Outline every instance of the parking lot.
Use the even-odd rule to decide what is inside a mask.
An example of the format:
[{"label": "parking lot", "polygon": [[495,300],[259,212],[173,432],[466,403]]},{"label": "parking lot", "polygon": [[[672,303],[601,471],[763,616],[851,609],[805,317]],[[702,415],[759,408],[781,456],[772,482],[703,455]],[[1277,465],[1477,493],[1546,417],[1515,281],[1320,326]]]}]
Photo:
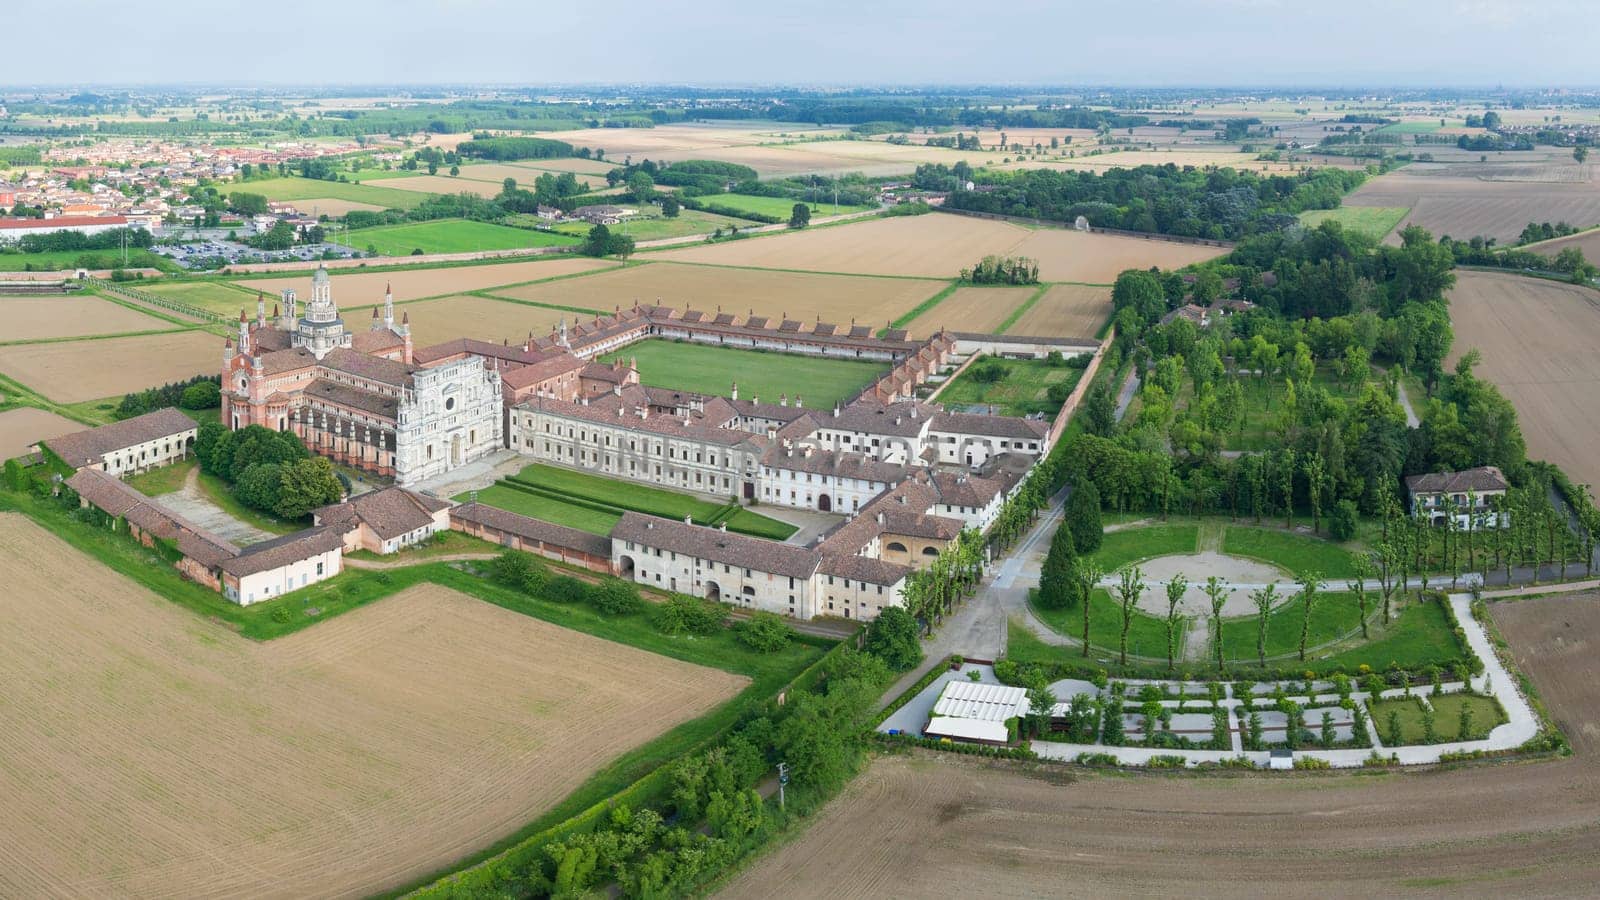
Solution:
[{"label": "parking lot", "polygon": [[[338,244],[324,243],[301,245],[282,251],[263,251],[250,247],[242,242],[228,239],[226,230],[206,229],[197,233],[191,229],[185,229],[181,235],[157,235],[164,242],[151,248],[151,252],[166,257],[185,269],[206,270],[242,263],[313,261],[323,259],[348,259],[360,256],[360,252]],[[169,237],[187,238],[179,243],[165,243]]]}]

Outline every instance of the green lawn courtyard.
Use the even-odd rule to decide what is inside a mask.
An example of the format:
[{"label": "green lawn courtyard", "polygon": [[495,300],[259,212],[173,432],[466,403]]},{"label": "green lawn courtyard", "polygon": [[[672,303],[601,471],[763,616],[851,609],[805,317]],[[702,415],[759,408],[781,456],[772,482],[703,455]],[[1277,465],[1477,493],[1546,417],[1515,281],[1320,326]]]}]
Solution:
[{"label": "green lawn courtyard", "polygon": [[1082,370],[1062,364],[1053,365],[1045,360],[1005,359],[990,357],[973,363],[939,393],[937,400],[951,408],[990,406],[1001,415],[1016,416],[1039,414],[1052,418],[1063,404],[1082,374]]},{"label": "green lawn courtyard", "polygon": [[780,395],[801,396],[807,406],[823,409],[853,397],[888,370],[881,362],[832,359],[659,340],[646,340],[602,359],[637,359],[642,382],[651,386],[727,397],[733,383],[738,382],[740,398],[778,402]]}]

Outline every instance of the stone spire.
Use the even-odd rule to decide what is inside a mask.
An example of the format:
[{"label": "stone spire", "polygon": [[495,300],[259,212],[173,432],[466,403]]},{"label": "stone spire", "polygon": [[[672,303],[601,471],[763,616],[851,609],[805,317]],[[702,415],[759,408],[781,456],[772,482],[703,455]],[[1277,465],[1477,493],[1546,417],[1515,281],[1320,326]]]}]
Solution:
[{"label": "stone spire", "polygon": [[383,319],[384,327],[393,331],[394,321],[394,308],[393,303],[392,288],[390,284],[386,283],[384,299]]},{"label": "stone spire", "polygon": [[239,319],[239,326],[238,349],[240,354],[248,354],[250,342],[249,335],[249,325],[245,311],[242,307]]}]

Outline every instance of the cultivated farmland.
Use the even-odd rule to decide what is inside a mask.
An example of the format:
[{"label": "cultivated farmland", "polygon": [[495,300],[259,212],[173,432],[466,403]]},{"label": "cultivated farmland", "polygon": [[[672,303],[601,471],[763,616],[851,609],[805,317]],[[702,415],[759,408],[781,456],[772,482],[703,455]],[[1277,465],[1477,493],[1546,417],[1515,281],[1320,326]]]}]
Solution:
[{"label": "cultivated farmland", "polygon": [[1031,229],[1004,222],[948,214],[932,213],[920,216],[881,219],[734,242],[663,251],[651,258],[741,266],[849,273],[951,278],[986,255],[1023,255],[1038,260],[1041,280],[1110,283],[1122,269],[1155,266],[1174,268],[1218,256],[1227,249],[1049,228]]},{"label": "cultivated farmland", "polygon": [[353,230],[348,235],[348,244],[365,250],[371,248],[382,256],[406,256],[419,249],[428,254],[443,254],[569,245],[578,243],[576,238],[546,232],[462,219],[444,219],[425,222],[383,226]]},{"label": "cultivated farmland", "polygon": [[293,201],[296,210],[306,215],[318,216],[325,215],[335,218],[341,218],[353,211],[361,211],[374,212],[382,210],[386,207],[376,204],[324,197],[315,197]]},{"label": "cultivated farmland", "polygon": [[[1551,180],[1485,180],[1506,175],[1487,170],[1480,174],[1460,174],[1458,165],[1414,172],[1407,169],[1372,178],[1344,199],[1347,206],[1411,207],[1411,213],[1403,218],[1399,226],[1420,225],[1436,236],[1446,235],[1462,240],[1475,236],[1495,237],[1501,244],[1512,244],[1528,223],[1565,221],[1581,228],[1600,224],[1600,186],[1590,181],[1566,181],[1558,170],[1547,175]],[[1398,244],[1398,228],[1387,240]]]},{"label": "cultivated farmland", "polygon": [[[544,336],[565,316],[571,319],[578,315],[571,312],[469,295],[458,295],[396,306],[396,315],[408,313],[415,346],[421,347],[463,337],[498,343],[504,341],[519,344],[531,333],[538,338]],[[360,330],[365,324],[358,318],[352,320],[352,327]]]},{"label": "cultivated farmland", "polygon": [[1381,241],[1406,215],[1410,210],[1403,207],[1341,206],[1330,210],[1309,210],[1299,214],[1300,221],[1308,228],[1315,227],[1324,221],[1336,221],[1346,230],[1359,232]]},{"label": "cultivated farmland", "polygon": [[0,412],[0,461],[25,454],[30,446],[39,441],[83,430],[85,426],[50,412],[29,407],[20,407]]},{"label": "cultivated farmland", "polygon": [[1553,258],[1562,250],[1568,247],[1577,247],[1584,255],[1586,260],[1593,262],[1600,261],[1600,229],[1592,229],[1585,232],[1567,237],[1538,243],[1527,248]]},{"label": "cultivated farmland", "polygon": [[[334,300],[343,308],[381,303],[386,285],[391,285],[398,301],[428,298],[609,268],[617,263],[598,259],[559,257],[553,259],[381,272],[370,272],[330,270]],[[294,288],[302,304],[310,297],[312,272],[308,271],[301,274],[242,279],[233,283],[252,291],[265,291],[270,296],[288,288]]]},{"label": "cultivated farmland", "polygon": [[0,716],[0,785],[11,812],[0,820],[0,893],[16,896],[79,894],[135,896],[367,894],[402,884],[496,841],[555,804],[609,760],[728,699],[747,679],[570,631],[439,587],[423,585],[266,645],[245,641],[213,622],[180,609],[91,561],[48,532],[13,514],[0,517],[0,571],[12,589],[0,597],[0,670],[9,688]]},{"label": "cultivated farmland", "polygon": [[941,328],[962,332],[993,333],[1020,306],[1038,291],[1038,287],[987,287],[968,286],[958,288],[932,309],[912,320],[907,329],[917,338],[929,337]]},{"label": "cultivated farmland", "polygon": [[411,208],[420,202],[425,196],[416,192],[361,184],[292,177],[282,177],[241,182],[236,190],[260,194],[272,200],[294,201],[298,202],[315,198],[327,198],[373,205],[385,208]]},{"label": "cultivated farmland", "polygon": [[743,316],[751,313],[775,319],[817,320],[843,325],[855,321],[879,326],[895,319],[939,291],[943,285],[933,281],[893,278],[873,278],[799,272],[784,272],[659,263],[652,263],[584,277],[494,291],[498,295],[539,302],[610,311],[616,307],[631,308],[635,302],[715,312],[719,309]]},{"label": "cultivated farmland", "polygon": [[1111,314],[1110,289],[1104,287],[1062,284],[1052,286],[1006,330],[1012,334],[1032,336],[1089,338],[1097,334]]},{"label": "cultivated farmland", "polygon": [[1600,444],[1600,416],[1596,416],[1596,397],[1600,395],[1600,315],[1600,294],[1587,288],[1509,274],[1461,271],[1450,295],[1452,323],[1456,334],[1450,363],[1475,347],[1484,357],[1475,374],[1496,384],[1516,408],[1530,457],[1557,463],[1576,481],[1600,485],[1600,462],[1593,449]]},{"label": "cultivated farmland", "polygon": [[175,327],[173,323],[152,317],[95,296],[68,296],[64,297],[0,297],[0,341],[8,342],[168,329]]},{"label": "cultivated farmland", "polygon": [[[216,281],[201,281],[165,283],[156,279],[148,283],[137,285],[137,290],[227,316],[236,316],[242,307],[253,316],[257,291],[253,289],[244,290],[248,285],[237,286],[228,282]],[[269,313],[277,298],[275,293],[268,292],[266,299]]]},{"label": "cultivated farmland", "polygon": [[383,179],[377,183],[382,184],[382,189],[400,192],[412,192],[417,195],[437,194],[448,195],[468,193],[485,198],[492,197],[500,192],[502,186],[497,182],[477,181],[465,178],[442,175],[422,175]]},{"label": "cultivated farmland", "polygon": [[222,338],[205,332],[190,331],[160,334],[55,343],[0,346],[0,371],[57,402],[70,403],[101,398],[219,371],[222,359]]}]

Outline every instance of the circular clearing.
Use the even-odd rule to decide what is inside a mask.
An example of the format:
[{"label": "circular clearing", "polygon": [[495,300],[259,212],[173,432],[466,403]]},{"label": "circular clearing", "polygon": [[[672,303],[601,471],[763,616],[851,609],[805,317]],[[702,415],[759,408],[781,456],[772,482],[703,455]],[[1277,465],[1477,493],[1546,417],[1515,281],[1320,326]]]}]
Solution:
[{"label": "circular clearing", "polygon": [[[1137,604],[1141,611],[1160,616],[1166,613],[1166,583],[1180,573],[1191,582],[1179,606],[1180,612],[1187,616],[1201,617],[1210,615],[1210,601],[1203,588],[1206,577],[1217,576],[1232,588],[1222,610],[1223,617],[1252,616],[1256,611],[1249,597],[1249,591],[1256,586],[1276,582],[1279,586],[1280,602],[1298,594],[1294,577],[1286,571],[1269,563],[1210,551],[1200,553],[1157,557],[1140,563],[1147,589]],[[1106,583],[1115,584],[1114,577]]]}]

